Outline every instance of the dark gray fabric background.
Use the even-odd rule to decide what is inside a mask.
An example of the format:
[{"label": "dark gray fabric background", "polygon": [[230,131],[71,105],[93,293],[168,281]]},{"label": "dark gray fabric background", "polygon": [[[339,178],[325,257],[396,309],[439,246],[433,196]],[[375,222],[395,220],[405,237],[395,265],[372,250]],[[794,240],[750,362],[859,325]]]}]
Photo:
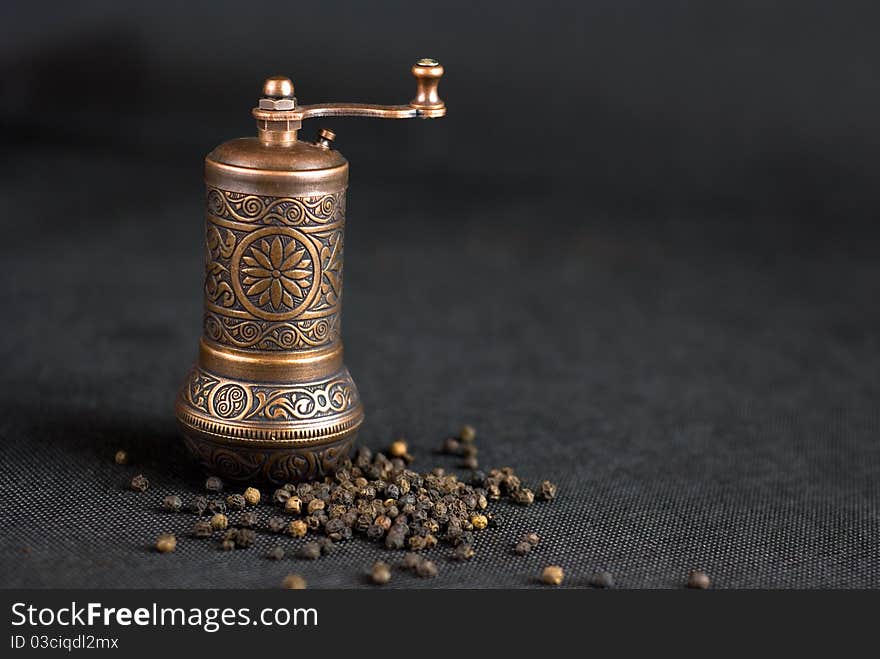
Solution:
[{"label": "dark gray fabric background", "polygon": [[[0,584],[7,587],[276,587],[285,573],[300,572],[315,588],[364,586],[363,570],[386,552],[356,540],[316,563],[266,561],[267,533],[253,550],[222,553],[210,543],[182,537],[176,554],[161,556],[146,549],[160,531],[188,531],[193,518],[157,509],[165,493],[196,494],[202,481],[174,433],[172,398],[195,354],[201,313],[203,199],[200,158],[216,143],[252,131],[248,113],[263,76],[281,70],[294,74],[301,103],[335,100],[405,101],[411,92],[407,69],[414,56],[437,55],[446,65],[450,117],[440,122],[324,122],[338,131],[338,147],[352,161],[344,313],[347,360],[367,408],[362,440],[377,449],[400,434],[408,438],[422,468],[449,463],[429,452],[464,421],[476,425],[484,466],[516,466],[529,482],[549,477],[560,484],[559,502],[525,509],[496,508],[506,525],[479,535],[475,560],[456,566],[435,551],[441,575],[431,582],[396,574],[392,586],[425,587],[528,587],[545,564],[564,565],[568,585],[583,586],[594,569],[609,569],[622,587],[679,587],[691,567],[705,568],[720,587],[877,587],[880,583],[880,343],[880,264],[877,259],[877,91],[865,63],[877,58],[872,22],[858,11],[720,4],[710,11],[663,3],[664,10],[592,3],[538,13],[523,6],[489,11],[456,7],[432,16],[432,29],[417,36],[413,28],[426,14],[318,6],[295,24],[325,26],[286,35],[220,2],[211,15],[122,9],[86,2],[75,13],[59,10],[35,29],[19,13],[4,50],[4,149],[0,186],[3,322],[0,379]],[[547,102],[530,117],[497,109],[499,94]],[[527,529],[543,535],[541,547],[529,557],[512,556],[510,546]],[[43,99],[58,86],[71,111],[63,123]],[[127,481],[140,470],[154,482],[145,495],[126,491]],[[112,463],[117,448],[129,449],[135,463],[125,468]]]}]

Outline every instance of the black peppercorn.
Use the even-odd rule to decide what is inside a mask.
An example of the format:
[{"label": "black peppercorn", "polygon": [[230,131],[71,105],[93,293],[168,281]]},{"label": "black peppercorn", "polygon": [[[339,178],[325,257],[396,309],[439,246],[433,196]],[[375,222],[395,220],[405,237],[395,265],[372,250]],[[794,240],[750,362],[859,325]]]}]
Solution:
[{"label": "black peppercorn", "polygon": [[125,450],[118,450],[115,455],[114,458],[115,463],[119,465],[124,465],[128,464],[129,460],[129,456]]},{"label": "black peppercorn", "polygon": [[590,577],[589,584],[596,588],[612,588],[614,585],[614,580],[612,575],[606,571],[600,571],[595,573]]},{"label": "black peppercorn", "polygon": [[176,495],[169,495],[164,498],[163,502],[163,506],[166,510],[175,512],[181,510],[182,506],[182,501],[180,497]]},{"label": "black peppercorn", "polygon": [[314,560],[320,557],[321,553],[321,546],[315,542],[307,542],[300,547],[297,553],[298,558],[310,560]]},{"label": "black peppercorn", "polygon": [[267,521],[267,526],[270,531],[277,533],[283,532],[287,528],[288,522],[287,520],[281,517],[270,517]]},{"label": "black peppercorn", "polygon": [[385,563],[381,561],[377,561],[371,568],[371,578],[372,582],[378,585],[383,585],[389,582],[391,578],[391,571],[389,566]]},{"label": "black peppercorn", "polygon": [[196,537],[207,537],[211,536],[213,532],[213,528],[211,524],[208,520],[199,520],[194,524],[192,531],[192,535]]},{"label": "black peppercorn", "polygon": [[514,547],[514,552],[518,555],[522,556],[530,553],[533,547],[530,543],[523,541],[519,541]]},{"label": "black peppercorn", "polygon": [[245,511],[239,516],[238,521],[239,525],[243,527],[248,528],[256,526],[258,520],[258,516],[256,512],[252,511]]},{"label": "black peppercorn", "polygon": [[205,483],[205,487],[207,491],[214,492],[220,492],[223,488],[223,483],[221,479],[215,476],[211,476],[206,479]]},{"label": "black peppercorn", "polygon": [[454,560],[461,561],[470,560],[476,554],[471,544],[459,544],[454,550],[452,556]]},{"label": "black peppercorn", "polygon": [[436,565],[431,560],[422,560],[416,567],[416,573],[423,578],[432,578],[437,576],[438,572]]},{"label": "black peppercorn", "polygon": [[280,505],[284,505],[291,495],[291,493],[288,489],[284,488],[276,489],[273,495],[273,501]]},{"label": "black peppercorn", "polygon": [[202,515],[206,512],[208,504],[207,499],[203,496],[197,496],[190,505],[191,510],[198,515]]},{"label": "black peppercorn", "polygon": [[538,490],[537,496],[540,500],[547,501],[552,501],[556,498],[557,492],[557,486],[552,482],[545,480],[540,483]]},{"label": "black peppercorn", "polygon": [[130,482],[130,489],[134,491],[141,492],[146,491],[149,487],[149,481],[146,477],[141,474],[138,474],[133,477]]},{"label": "black peppercorn", "polygon": [[226,502],[227,507],[232,510],[243,510],[247,504],[246,500],[243,495],[239,494],[232,494],[227,497]]},{"label": "black peppercorn", "polygon": [[212,514],[225,513],[227,509],[226,504],[222,499],[217,498],[209,501],[207,509]]},{"label": "black peppercorn", "polygon": [[267,557],[274,560],[280,560],[284,559],[286,554],[284,549],[281,545],[276,545],[267,553]]},{"label": "black peppercorn", "polygon": [[707,589],[711,587],[711,580],[705,572],[696,570],[690,572],[687,583],[688,588],[697,589]]},{"label": "black peppercorn", "polygon": [[235,543],[238,548],[249,548],[256,542],[256,533],[254,530],[245,528],[237,529],[235,537]]}]

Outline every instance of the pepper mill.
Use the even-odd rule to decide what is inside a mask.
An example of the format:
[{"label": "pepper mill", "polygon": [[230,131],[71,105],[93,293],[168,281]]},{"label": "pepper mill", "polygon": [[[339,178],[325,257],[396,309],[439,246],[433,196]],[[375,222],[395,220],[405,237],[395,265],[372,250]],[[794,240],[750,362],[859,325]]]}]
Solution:
[{"label": "pepper mill", "polygon": [[445,69],[434,59],[421,59],[411,68],[417,83],[417,96],[407,106],[349,103],[298,105],[291,79],[279,76],[266,79],[258,106],[251,111],[257,123],[257,136],[231,140],[215,148],[205,159],[206,201],[206,258],[203,329],[197,358],[176,399],[175,412],[186,446],[206,470],[227,479],[284,483],[318,478],[332,473],[346,458],[365,416],[356,386],[344,363],[340,321],[343,278],[343,255],[348,161],[333,148],[334,132],[321,128],[314,144],[297,139],[303,120],[320,117],[357,116],[385,119],[434,118],[445,116],[446,109],[436,90]]}]

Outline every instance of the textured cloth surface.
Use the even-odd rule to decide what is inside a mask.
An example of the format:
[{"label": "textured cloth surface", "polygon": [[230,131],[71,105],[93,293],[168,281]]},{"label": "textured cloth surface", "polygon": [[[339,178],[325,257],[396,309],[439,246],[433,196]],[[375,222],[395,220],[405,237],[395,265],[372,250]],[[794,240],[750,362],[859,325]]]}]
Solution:
[{"label": "textured cloth surface", "polygon": [[[872,232],[856,225],[821,227],[778,218],[603,214],[580,210],[577,185],[507,187],[503,182],[453,180],[431,189],[414,179],[366,186],[354,175],[349,201],[344,328],[346,361],[359,385],[368,416],[360,440],[377,449],[404,435],[417,455],[416,468],[455,464],[431,451],[464,421],[477,426],[483,467],[514,465],[529,484],[546,477],[559,483],[559,501],[523,508],[493,506],[506,524],[478,535],[475,559],[455,565],[434,549],[441,575],[427,581],[396,572],[391,587],[531,587],[544,564],[562,564],[570,586],[584,586],[593,570],[608,569],[621,587],[678,587],[692,568],[705,569],[719,587],[877,587],[880,583],[880,455],[878,407],[880,388],[880,271]],[[195,354],[201,314],[202,202],[198,169],[157,173],[124,158],[53,153],[51,167],[78,174],[56,177],[52,195],[44,195],[41,170],[49,153],[30,152],[2,184],[5,236],[0,246],[4,263],[0,436],[4,453],[0,469],[0,582],[7,587],[276,587],[287,572],[303,573],[312,587],[367,587],[364,575],[372,561],[389,553],[358,539],[319,561],[270,561],[262,555],[280,539],[262,532],[254,549],[222,553],[213,542],[188,538],[193,516],[160,511],[163,495],[179,492],[187,503],[204,482],[183,451],[171,413],[174,396]],[[174,180],[174,194],[145,193],[131,183],[136,175]],[[178,552],[162,556],[147,549],[164,530],[179,533]],[[532,555],[517,558],[510,547],[527,530],[544,538]],[[142,471],[154,485],[143,495],[125,489],[131,476]],[[133,464],[122,467],[112,461],[117,448],[129,450]]]}]

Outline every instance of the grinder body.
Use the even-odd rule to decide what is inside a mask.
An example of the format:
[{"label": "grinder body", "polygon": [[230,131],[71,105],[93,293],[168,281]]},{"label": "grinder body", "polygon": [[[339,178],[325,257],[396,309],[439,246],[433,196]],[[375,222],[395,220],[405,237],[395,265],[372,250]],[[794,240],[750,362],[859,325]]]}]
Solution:
[{"label": "grinder body", "polygon": [[422,59],[411,68],[417,82],[417,95],[408,105],[377,105],[353,103],[298,105],[290,79],[279,76],[267,79],[258,106],[251,111],[257,123],[257,137],[235,139],[218,146],[205,158],[206,204],[203,332],[197,357],[176,398],[175,413],[187,448],[206,470],[231,480],[288,483],[319,478],[334,472],[345,460],[365,416],[356,386],[343,362],[341,311],[348,163],[332,146],[334,133],[323,128],[314,144],[298,140],[302,120],[318,117],[357,116],[388,119],[433,118],[445,116],[445,105],[436,92],[443,69],[436,60]]}]

